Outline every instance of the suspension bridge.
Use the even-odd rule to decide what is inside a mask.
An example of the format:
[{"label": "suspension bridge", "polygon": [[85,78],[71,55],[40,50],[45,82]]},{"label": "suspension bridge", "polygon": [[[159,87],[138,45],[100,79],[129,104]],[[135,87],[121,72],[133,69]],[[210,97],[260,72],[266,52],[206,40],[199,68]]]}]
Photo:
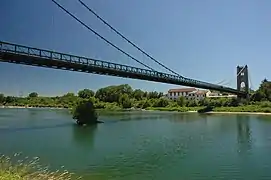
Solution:
[{"label": "suspension bridge", "polygon": [[[113,27],[96,13],[82,1],[78,0],[81,4],[85,8],[94,15],[113,31],[139,51],[158,64],[171,72],[171,74],[157,71],[153,68],[145,64],[120,48],[94,30],[65,8],[54,0],[52,0],[53,3],[71,17],[84,27],[97,36],[102,40],[120,52],[127,56],[132,60],[142,65],[147,68],[142,68],[125,65],[86,57],[68,54],[60,52],[21,45],[13,43],[0,41],[0,62],[3,62],[50,68],[74,71],[104,75],[113,76],[158,82],[177,85],[187,86],[224,92],[235,94],[241,97],[247,97],[249,92],[248,79],[248,70],[247,66],[237,67],[237,89],[217,84],[209,83],[185,77],[175,72],[145,52]],[[241,87],[242,82],[246,86]]]},{"label": "suspension bridge", "polygon": [[240,96],[246,96],[247,92],[223,86],[179,76],[156,71],[119,64],[109,62],[90,58],[84,57],[68,54],[52,51],[30,47],[0,41],[0,61],[10,63],[21,64],[51,68],[90,73],[128,78],[144,80],[164,83],[187,86],[206,89],[214,90],[231,93]]}]

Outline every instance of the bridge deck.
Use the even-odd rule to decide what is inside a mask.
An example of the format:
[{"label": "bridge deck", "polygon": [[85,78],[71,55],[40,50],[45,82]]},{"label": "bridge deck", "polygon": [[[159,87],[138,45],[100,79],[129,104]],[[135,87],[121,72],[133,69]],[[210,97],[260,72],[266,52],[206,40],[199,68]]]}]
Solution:
[{"label": "bridge deck", "polygon": [[178,85],[188,86],[206,89],[214,90],[236,94],[240,96],[245,96],[246,93],[235,89],[223,86],[213,84],[192,79],[188,78],[181,77],[174,75],[145,69],[103,61],[89,58],[83,57],[67,54],[46,50],[29,47],[20,45],[3,42],[0,41],[0,61],[4,62],[37,66],[67,70],[78,71],[82,72],[99,74],[104,75],[117,76],[126,78],[130,78],[143,80],[159,82]]}]

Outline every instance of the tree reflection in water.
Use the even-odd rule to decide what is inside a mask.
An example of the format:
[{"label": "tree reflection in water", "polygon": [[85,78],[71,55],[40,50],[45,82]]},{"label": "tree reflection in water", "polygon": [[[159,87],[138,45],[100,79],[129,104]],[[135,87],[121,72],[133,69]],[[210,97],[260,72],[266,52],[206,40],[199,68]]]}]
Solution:
[{"label": "tree reflection in water", "polygon": [[251,135],[250,122],[250,116],[238,115],[236,115],[237,129],[237,140],[239,151],[247,151],[251,149],[252,141]]},{"label": "tree reflection in water", "polygon": [[[94,143],[95,137],[95,135],[97,128],[98,125],[97,124],[89,126],[83,126],[81,127],[75,124],[72,127],[72,132],[75,143],[82,147],[84,149],[91,149],[93,146],[95,142]],[[88,147],[90,148],[85,148]]]}]

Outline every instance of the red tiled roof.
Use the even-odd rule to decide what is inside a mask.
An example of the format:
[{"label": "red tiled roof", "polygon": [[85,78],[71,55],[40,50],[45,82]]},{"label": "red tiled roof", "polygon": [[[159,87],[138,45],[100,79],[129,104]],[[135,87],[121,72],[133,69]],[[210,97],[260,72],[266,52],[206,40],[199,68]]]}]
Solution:
[{"label": "red tiled roof", "polygon": [[169,91],[169,93],[172,92],[192,92],[198,90],[195,88],[182,88],[180,89],[169,89],[168,93]]}]

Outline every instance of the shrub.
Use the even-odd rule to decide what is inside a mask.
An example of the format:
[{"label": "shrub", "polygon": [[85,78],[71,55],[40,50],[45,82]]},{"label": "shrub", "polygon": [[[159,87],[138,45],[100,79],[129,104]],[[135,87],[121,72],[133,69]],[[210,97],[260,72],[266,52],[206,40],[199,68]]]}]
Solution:
[{"label": "shrub", "polygon": [[89,100],[81,100],[83,101],[79,101],[77,105],[72,109],[73,119],[76,119],[77,124],[80,125],[85,125],[94,124],[98,123],[97,118],[97,114],[94,107],[93,102]]}]

